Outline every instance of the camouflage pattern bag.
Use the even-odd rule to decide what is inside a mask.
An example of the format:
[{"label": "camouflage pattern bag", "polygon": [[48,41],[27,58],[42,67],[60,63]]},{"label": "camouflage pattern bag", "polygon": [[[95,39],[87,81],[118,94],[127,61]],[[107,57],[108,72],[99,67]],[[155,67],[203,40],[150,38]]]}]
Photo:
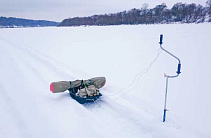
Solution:
[{"label": "camouflage pattern bag", "polygon": [[90,96],[88,97],[99,95],[99,90],[93,85],[89,85],[91,86],[88,86],[82,89],[80,89],[78,93],[80,97],[81,95],[81,97]]}]

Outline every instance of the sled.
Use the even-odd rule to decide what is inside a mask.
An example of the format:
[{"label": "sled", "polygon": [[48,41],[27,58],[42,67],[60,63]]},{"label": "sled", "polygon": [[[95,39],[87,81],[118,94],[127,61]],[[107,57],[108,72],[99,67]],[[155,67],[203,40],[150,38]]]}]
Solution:
[{"label": "sled", "polygon": [[69,93],[71,97],[81,104],[83,104],[93,102],[97,100],[101,95],[102,97],[102,95],[100,92],[99,95],[88,97],[89,96],[83,97],[82,97],[76,94],[69,90]]},{"label": "sled", "polygon": [[59,93],[64,92],[67,90],[68,90],[71,97],[81,104],[83,104],[96,101],[102,95],[99,91],[99,89],[103,87],[106,83],[106,78],[104,77],[97,77],[86,80],[83,80],[67,81],[52,82],[50,85],[50,91],[53,93]]}]

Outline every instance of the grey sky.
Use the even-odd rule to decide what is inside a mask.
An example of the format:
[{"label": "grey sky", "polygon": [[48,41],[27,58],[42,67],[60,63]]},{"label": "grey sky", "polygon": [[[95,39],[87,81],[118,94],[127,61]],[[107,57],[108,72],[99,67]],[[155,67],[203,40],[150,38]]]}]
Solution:
[{"label": "grey sky", "polygon": [[111,13],[120,12],[125,10],[129,10],[133,8],[136,8],[140,9],[143,3],[147,3],[149,4],[149,8],[152,8],[159,4],[166,3],[167,7],[170,8],[176,3],[178,2],[189,3],[187,4],[193,3],[200,4],[204,6],[207,0],[173,0],[169,1],[159,0],[108,0],[0,0],[0,16],[12,17],[16,17],[29,19],[46,20],[56,21],[60,22],[64,19],[71,17],[82,16],[90,16],[96,14],[100,14]]}]

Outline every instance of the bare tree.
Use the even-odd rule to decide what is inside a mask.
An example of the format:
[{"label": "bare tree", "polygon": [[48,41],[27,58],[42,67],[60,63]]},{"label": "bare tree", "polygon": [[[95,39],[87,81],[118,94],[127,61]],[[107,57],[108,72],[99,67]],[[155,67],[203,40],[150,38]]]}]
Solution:
[{"label": "bare tree", "polygon": [[211,0],[207,0],[206,5],[207,9],[208,7],[208,12],[211,17]]}]

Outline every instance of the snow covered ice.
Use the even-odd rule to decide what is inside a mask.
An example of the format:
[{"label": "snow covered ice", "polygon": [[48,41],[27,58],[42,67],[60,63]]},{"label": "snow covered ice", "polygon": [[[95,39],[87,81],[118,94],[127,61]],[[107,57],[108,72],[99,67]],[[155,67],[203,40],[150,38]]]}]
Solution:
[{"label": "snow covered ice", "polygon": [[[90,27],[69,27],[61,28],[57,27],[39,28],[28,28],[0,29],[0,123],[0,138],[11,138],[15,137],[26,138],[42,138],[47,137],[56,138],[60,137],[64,138],[75,137],[82,138],[86,137],[99,138],[141,138],[210,138],[211,110],[210,112],[211,98],[211,57],[210,52],[211,24],[207,23],[201,24],[179,24],[157,25],[127,25],[98,27],[94,26]],[[82,79],[87,79],[99,76],[105,76],[107,80],[106,84],[101,90],[102,98],[95,103],[82,105],[78,103],[69,96],[68,92],[56,94],[50,92],[50,83],[56,81]],[[163,51],[147,73],[142,76],[131,87],[124,89],[131,84],[138,73],[145,69],[156,57],[159,49],[159,38],[160,34],[164,34],[163,47],[165,48],[180,58],[182,63],[181,74],[178,78],[173,79],[169,79],[167,108],[171,111],[167,112],[166,122],[162,123],[165,91],[165,82],[164,73],[171,75],[176,74],[178,62]]]}]

